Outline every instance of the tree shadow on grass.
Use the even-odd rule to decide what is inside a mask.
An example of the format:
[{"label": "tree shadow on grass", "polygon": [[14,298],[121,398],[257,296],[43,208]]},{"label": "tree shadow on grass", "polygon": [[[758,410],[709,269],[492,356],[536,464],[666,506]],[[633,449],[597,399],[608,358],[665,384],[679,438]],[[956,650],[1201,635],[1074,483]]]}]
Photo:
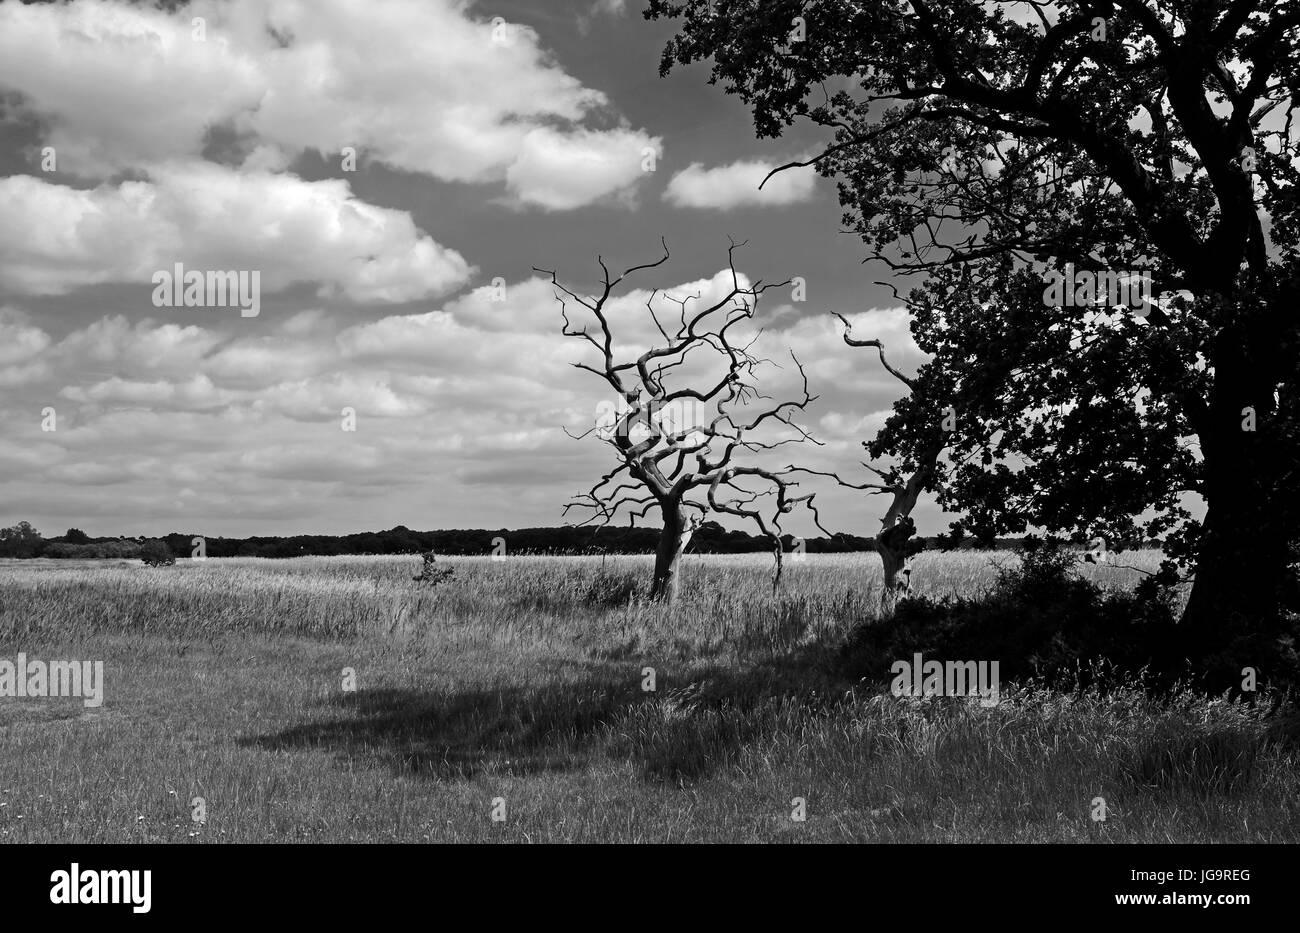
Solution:
[{"label": "tree shadow on grass", "polygon": [[592,664],[579,677],[540,685],[452,691],[383,688],[336,695],[323,704],[333,715],[266,735],[239,740],[241,745],[275,751],[309,749],[332,751],[340,765],[367,762],[388,767],[394,775],[445,781],[466,781],[486,772],[512,776],[580,771],[595,759],[614,757],[633,761],[647,779],[682,782],[703,778],[728,762],[744,745],[761,739],[767,719],[754,713],[795,697],[823,703],[836,676],[826,665],[827,651],[812,647],[743,668],[713,666],[684,668],[678,677],[658,672],[655,692],[643,691],[642,662]]}]

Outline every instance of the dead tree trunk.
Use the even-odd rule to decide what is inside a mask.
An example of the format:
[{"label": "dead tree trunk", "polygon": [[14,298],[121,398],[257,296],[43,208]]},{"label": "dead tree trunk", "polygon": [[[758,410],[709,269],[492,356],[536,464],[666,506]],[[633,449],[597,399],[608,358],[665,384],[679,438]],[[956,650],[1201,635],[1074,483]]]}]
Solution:
[{"label": "dead tree trunk", "polygon": [[933,475],[937,460],[942,450],[942,442],[937,442],[924,452],[916,469],[906,481],[889,489],[894,497],[882,521],[882,529],[875,538],[876,548],[881,557],[884,575],[880,606],[880,618],[885,621],[894,615],[899,599],[910,590],[910,571],[907,566],[914,551],[912,539],[915,533],[915,523],[910,514],[917,502],[920,493]]},{"label": "dead tree trunk", "polygon": [[[875,538],[876,548],[881,557],[883,568],[883,587],[881,595],[879,619],[888,620],[894,615],[899,598],[910,590],[910,571],[907,566],[913,550],[911,540],[915,532],[915,524],[910,515],[921,493],[934,479],[938,460],[947,445],[947,432],[941,423],[934,423],[929,430],[929,443],[911,468],[910,476],[902,467],[884,473],[868,464],[862,464],[879,476],[883,482],[857,485],[841,482],[850,488],[865,489],[873,494],[890,493],[893,498],[882,520],[882,528]],[[884,368],[914,393],[919,388],[916,379],[905,375],[888,362],[881,341],[875,339],[861,340],[851,337],[851,324],[841,315],[835,314],[844,325],[843,341],[849,346],[875,348]]]},{"label": "dead tree trunk", "polygon": [[678,589],[680,564],[681,558],[693,534],[702,522],[702,518],[697,512],[684,510],[680,503],[663,503],[662,508],[664,523],[657,548],[651,598],[671,605],[676,600]]},{"label": "dead tree trunk", "polygon": [[900,598],[910,586],[910,573],[906,569],[910,559],[909,544],[915,530],[914,521],[908,516],[904,516],[881,531],[875,538],[876,548],[881,557],[884,575],[880,604],[880,617],[885,620],[893,616]]}]

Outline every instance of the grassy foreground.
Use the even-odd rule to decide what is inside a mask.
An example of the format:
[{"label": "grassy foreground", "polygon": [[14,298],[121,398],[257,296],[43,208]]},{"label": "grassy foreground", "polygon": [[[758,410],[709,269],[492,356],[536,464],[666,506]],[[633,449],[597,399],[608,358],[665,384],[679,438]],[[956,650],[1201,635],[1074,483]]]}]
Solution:
[{"label": "grassy foreground", "polygon": [[[881,842],[1086,841],[1300,841],[1300,727],[1241,705],[1186,696],[1159,704],[1139,692],[1069,695],[1005,683],[996,708],[957,698],[897,699],[879,686],[845,681],[835,651],[853,623],[871,616],[880,573],[872,555],[810,555],[788,565],[782,594],[772,596],[767,557],[688,557],[681,603],[672,611],[625,600],[628,584],[648,575],[648,558],[449,558],[455,577],[432,590],[412,583],[416,558],[215,559],[150,570],[133,563],[0,562],[0,658],[103,660],[107,687],[99,709],[70,698],[0,698],[0,840],[12,842],[425,841],[876,841]],[[913,575],[920,592],[970,595],[991,583],[995,554],[920,555]],[[1089,567],[1106,584],[1131,585],[1136,572]]]}]

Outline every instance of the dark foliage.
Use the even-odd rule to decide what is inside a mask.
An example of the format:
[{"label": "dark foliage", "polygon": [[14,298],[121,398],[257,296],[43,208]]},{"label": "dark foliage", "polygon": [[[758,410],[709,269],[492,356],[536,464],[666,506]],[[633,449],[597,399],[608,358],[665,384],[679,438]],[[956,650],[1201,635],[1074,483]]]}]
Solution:
[{"label": "dark foliage", "polygon": [[37,557],[44,542],[39,532],[28,521],[22,521],[12,527],[0,528],[0,557],[21,558]]},{"label": "dark foliage", "polygon": [[53,542],[47,542],[36,556],[60,559],[137,559],[141,557],[141,544],[134,539],[112,539],[84,544],[73,544]]},{"label": "dark foliage", "polygon": [[1294,650],[1295,630],[1273,640],[1257,634],[1235,639],[1220,653],[1192,667],[1179,645],[1176,609],[1167,591],[1145,586],[1134,592],[1108,592],[1074,573],[1078,554],[1052,545],[1026,550],[1020,566],[1000,571],[996,585],[983,597],[936,600],[918,597],[901,602],[891,623],[866,623],[856,629],[843,650],[842,659],[852,676],[888,682],[892,663],[920,653],[928,660],[997,660],[1002,681],[1036,679],[1058,687],[1106,686],[1129,682],[1139,675],[1154,689],[1168,689],[1178,682],[1215,692],[1241,689],[1244,666],[1256,669],[1259,687],[1300,685],[1300,662]]},{"label": "dark foliage", "polygon": [[140,556],[146,566],[167,566],[175,563],[175,557],[166,543],[158,539],[151,539],[144,542],[140,549]]},{"label": "dark foliage", "polygon": [[[402,525],[389,530],[343,535],[258,536],[247,538],[206,537],[206,556],[282,558],[313,555],[414,554],[434,549],[439,554],[472,556],[495,553],[497,537],[505,540],[507,555],[540,554],[626,554],[653,553],[660,534],[657,528],[606,527],[599,530],[569,526],[524,529],[413,531]],[[0,557],[99,558],[139,558],[143,538],[116,537],[88,538],[82,543],[69,539],[42,539],[29,525],[30,534],[20,536],[16,526],[10,539],[0,538]],[[692,553],[766,553],[772,548],[768,538],[727,529],[715,522],[706,522],[691,539]],[[839,533],[832,538],[810,538],[803,542],[807,553],[835,553],[873,550],[872,539]],[[174,557],[191,557],[195,533],[172,533],[161,538]],[[989,546],[1008,548],[1018,545],[1015,539],[1000,539]],[[950,545],[946,539],[928,539],[929,546]],[[794,549],[795,539],[787,535],[784,540],[787,551]]]}]

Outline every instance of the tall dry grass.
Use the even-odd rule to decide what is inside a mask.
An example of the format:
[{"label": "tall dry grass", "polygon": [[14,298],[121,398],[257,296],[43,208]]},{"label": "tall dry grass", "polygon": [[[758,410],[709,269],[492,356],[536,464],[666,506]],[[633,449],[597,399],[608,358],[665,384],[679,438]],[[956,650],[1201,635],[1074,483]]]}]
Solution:
[{"label": "tall dry grass", "polygon": [[[814,555],[787,565],[783,590],[773,595],[765,556],[689,557],[680,603],[671,610],[639,599],[650,570],[648,557],[446,559],[456,574],[435,588],[414,584],[418,558],[215,559],[163,568],[23,562],[0,566],[0,654],[104,659],[107,701],[96,711],[71,700],[0,700],[0,840],[19,841],[1011,841],[1296,841],[1300,836],[1300,772],[1294,720],[1259,707],[1189,695],[1156,701],[1139,688],[1063,695],[1032,684],[1004,685],[1003,701],[991,710],[956,698],[907,699],[842,678],[835,650],[850,627],[874,614],[880,573],[873,555]],[[917,592],[969,596],[992,585],[999,554],[921,554],[914,575]],[[1107,585],[1130,585],[1114,567],[1081,569]],[[207,822],[191,821],[190,800],[206,800]],[[497,797],[508,802],[504,824],[488,818]],[[1092,820],[1092,800],[1107,801],[1108,820]],[[795,797],[807,801],[807,821],[791,819]],[[356,692],[343,690],[344,667],[356,675]],[[654,668],[656,690],[645,691],[646,668]]]}]

